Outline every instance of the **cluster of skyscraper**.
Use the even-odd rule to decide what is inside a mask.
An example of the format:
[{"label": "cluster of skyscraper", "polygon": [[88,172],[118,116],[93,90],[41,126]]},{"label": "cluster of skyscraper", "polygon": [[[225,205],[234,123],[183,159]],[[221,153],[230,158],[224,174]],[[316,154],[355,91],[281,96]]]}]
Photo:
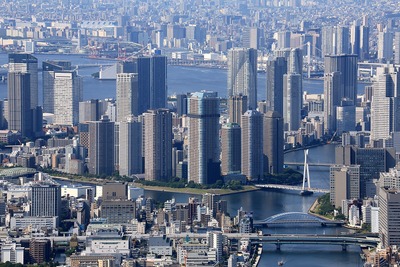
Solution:
[{"label": "cluster of skyscraper", "polygon": [[[265,172],[274,174],[282,172],[283,166],[283,134],[284,128],[282,114],[289,116],[295,114],[300,115],[301,105],[294,104],[293,112],[283,113],[283,77],[287,70],[286,58],[282,58],[283,64],[283,69],[277,70],[273,66],[269,69],[268,76],[270,83],[267,87],[267,92],[270,106],[262,113],[257,110],[257,50],[252,48],[233,48],[228,53],[228,98],[229,122],[222,127],[221,137],[222,145],[222,174],[240,171],[250,180],[262,178]],[[291,86],[286,89],[286,97],[289,102],[298,96],[290,92]],[[296,56],[295,53],[300,50],[288,51],[287,56],[292,55],[293,61]],[[297,82],[296,86],[301,86],[301,75]],[[299,56],[301,69],[303,57]],[[298,125],[301,117],[296,118]],[[291,62],[293,66],[299,62]],[[301,94],[301,87],[297,90]],[[290,74],[296,74],[294,70]],[[296,100],[302,101],[301,97]],[[288,83],[291,83],[290,77]]]},{"label": "cluster of skyscraper", "polygon": [[87,148],[89,161],[88,172],[97,175],[110,175],[117,171],[122,175],[131,175],[145,172],[147,180],[167,180],[172,177],[171,155],[172,151],[172,112],[166,108],[167,100],[167,66],[166,57],[155,55],[153,56],[141,56],[134,58],[130,61],[122,62],[118,65],[116,100],[115,114],[108,114],[114,117],[111,121],[107,115],[99,117],[102,112],[99,112],[100,106],[98,101],[89,101],[81,103],[81,109],[89,111],[84,118],[88,121],[79,123],[81,144]]}]

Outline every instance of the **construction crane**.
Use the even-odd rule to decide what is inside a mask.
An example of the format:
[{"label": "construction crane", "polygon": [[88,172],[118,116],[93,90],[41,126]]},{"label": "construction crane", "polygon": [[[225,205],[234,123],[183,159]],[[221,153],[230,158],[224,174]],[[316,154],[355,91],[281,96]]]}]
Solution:
[{"label": "construction crane", "polygon": [[121,60],[125,61],[128,61],[136,57],[137,57],[137,55],[141,54],[145,51],[148,50],[146,51],[150,50],[149,47],[150,43],[149,45],[145,46],[140,45],[142,46],[141,49],[136,52],[133,53],[129,56]]}]

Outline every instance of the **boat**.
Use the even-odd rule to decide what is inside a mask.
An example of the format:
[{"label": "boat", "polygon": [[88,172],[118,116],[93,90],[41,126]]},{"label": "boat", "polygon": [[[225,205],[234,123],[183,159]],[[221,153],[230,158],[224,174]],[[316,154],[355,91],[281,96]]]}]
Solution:
[{"label": "boat", "polygon": [[278,266],[283,266],[285,262],[282,260],[280,261],[278,261]]}]

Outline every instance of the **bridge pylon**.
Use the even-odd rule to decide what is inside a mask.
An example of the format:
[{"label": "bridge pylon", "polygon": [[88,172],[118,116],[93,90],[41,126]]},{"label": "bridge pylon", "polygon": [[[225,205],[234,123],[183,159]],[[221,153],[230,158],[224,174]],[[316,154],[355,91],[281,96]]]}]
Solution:
[{"label": "bridge pylon", "polygon": [[[303,174],[303,178],[302,191],[299,193],[304,196],[313,194],[313,191],[310,190],[311,186],[310,185],[310,176],[308,162],[308,155],[309,151],[310,150],[306,149],[304,151],[304,163]],[[307,188],[305,187],[306,183],[307,181]]]}]

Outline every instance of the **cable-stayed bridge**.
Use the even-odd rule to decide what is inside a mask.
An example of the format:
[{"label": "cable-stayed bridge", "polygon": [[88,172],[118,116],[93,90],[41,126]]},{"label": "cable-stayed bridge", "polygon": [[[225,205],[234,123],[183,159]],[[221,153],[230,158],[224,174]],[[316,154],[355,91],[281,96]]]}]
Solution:
[{"label": "cable-stayed bridge", "polygon": [[[304,188],[301,186],[286,185],[274,184],[256,184],[255,186],[259,188],[272,189],[290,190],[293,191],[304,191]],[[329,193],[330,191],[329,189],[313,188],[308,188],[309,191],[319,193]]]}]

